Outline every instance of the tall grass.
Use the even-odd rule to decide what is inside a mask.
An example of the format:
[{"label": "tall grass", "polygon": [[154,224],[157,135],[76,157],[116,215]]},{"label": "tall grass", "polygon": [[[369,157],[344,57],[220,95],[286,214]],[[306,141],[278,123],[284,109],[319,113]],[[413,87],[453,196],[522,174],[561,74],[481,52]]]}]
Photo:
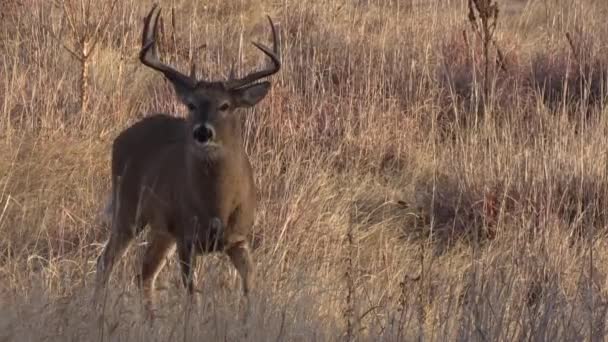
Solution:
[{"label": "tall grass", "polygon": [[483,42],[470,30],[467,1],[223,1],[161,0],[164,11],[162,57],[185,72],[194,57],[206,78],[224,78],[234,60],[241,74],[265,62],[249,41],[268,39],[266,12],[280,25],[283,68],[273,79],[272,93],[255,109],[243,113],[247,148],[253,163],[260,201],[252,238],[259,282],[253,302],[253,317],[244,325],[240,319],[238,275],[224,255],[200,257],[196,283],[201,292],[193,315],[187,313],[175,258],[160,273],[159,319],[151,326],[142,318],[139,294],[132,278],[139,269],[144,234],[115,269],[105,313],[95,312],[90,302],[95,261],[109,233],[98,218],[109,189],[110,141],[125,127],[151,112],[184,113],[167,82],[138,63],[142,20],[152,1],[118,1],[89,61],[87,110],[79,104],[80,65],[63,46],[72,44],[64,11],[52,1],[11,0],[0,3],[0,314],[0,340],[96,340],[141,340],[417,340],[599,340],[606,337],[607,207],[608,198],[606,96],[607,83],[608,5],[602,0],[498,1],[499,15],[493,38],[503,54],[505,69],[483,62],[494,58],[492,48],[484,59]]}]

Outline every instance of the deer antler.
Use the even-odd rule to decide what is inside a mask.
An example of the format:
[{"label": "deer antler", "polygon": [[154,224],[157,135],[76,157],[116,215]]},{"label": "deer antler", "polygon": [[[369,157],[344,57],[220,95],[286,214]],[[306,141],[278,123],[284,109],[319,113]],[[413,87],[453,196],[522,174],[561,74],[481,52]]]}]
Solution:
[{"label": "deer antler", "polygon": [[161,10],[157,8],[157,4],[154,5],[144,20],[144,26],[142,38],[142,48],[139,55],[140,61],[145,65],[155,70],[162,72],[166,78],[175,84],[192,88],[196,85],[196,81],[190,77],[183,74],[172,67],[161,62],[158,57],[156,46],[156,37],[159,17]]},{"label": "deer antler", "polygon": [[272,62],[272,67],[248,74],[242,78],[236,79],[230,79],[224,83],[228,89],[233,89],[241,87],[276,73],[280,70],[281,64],[279,57],[277,34],[276,29],[270,16],[267,16],[272,30],[273,42],[273,50],[271,50],[267,47],[256,42],[251,43],[259,49],[270,58]]}]

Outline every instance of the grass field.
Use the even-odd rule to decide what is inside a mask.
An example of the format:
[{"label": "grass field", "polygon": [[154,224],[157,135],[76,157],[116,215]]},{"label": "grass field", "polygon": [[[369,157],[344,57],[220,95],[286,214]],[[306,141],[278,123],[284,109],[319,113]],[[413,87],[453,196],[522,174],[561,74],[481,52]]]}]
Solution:
[{"label": "grass field", "polygon": [[558,341],[604,340],[608,309],[608,108],[608,3],[604,0],[499,0],[496,30],[486,45],[469,20],[466,0],[299,0],[160,0],[163,11],[162,58],[186,72],[194,59],[206,78],[225,78],[234,60],[240,75],[262,65],[264,57],[249,41],[269,42],[266,13],[280,26],[282,70],[274,77],[271,93],[254,109],[241,113],[246,127],[246,147],[253,165],[260,201],[252,238],[258,281],[248,322],[242,323],[240,279],[225,255],[199,257],[197,273],[198,302],[188,311],[175,256],[158,276],[160,317],[151,326],[144,318],[138,290],[134,282],[146,238],[144,233],[115,268],[103,313],[91,306],[95,261],[110,233],[99,217],[110,188],[110,149],[113,137],[129,125],[152,112],[185,113],[167,81],[138,62],[143,17],[152,6],[152,1],[119,0],[110,12],[108,0],[92,2],[87,20],[86,0],[0,0],[0,341],[165,341],[170,340],[333,341],[337,340],[430,341]]}]

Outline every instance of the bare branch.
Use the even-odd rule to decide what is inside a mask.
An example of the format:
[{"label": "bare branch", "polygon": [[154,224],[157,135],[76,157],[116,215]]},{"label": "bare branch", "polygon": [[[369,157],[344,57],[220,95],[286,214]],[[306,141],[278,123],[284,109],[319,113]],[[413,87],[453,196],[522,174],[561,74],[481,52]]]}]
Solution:
[{"label": "bare branch", "polygon": [[82,62],[83,58],[83,57],[67,46],[66,47],[65,43],[58,38],[53,31],[44,24],[41,23],[41,27],[48,32],[51,37],[52,38],[57,42],[68,52],[76,59]]}]

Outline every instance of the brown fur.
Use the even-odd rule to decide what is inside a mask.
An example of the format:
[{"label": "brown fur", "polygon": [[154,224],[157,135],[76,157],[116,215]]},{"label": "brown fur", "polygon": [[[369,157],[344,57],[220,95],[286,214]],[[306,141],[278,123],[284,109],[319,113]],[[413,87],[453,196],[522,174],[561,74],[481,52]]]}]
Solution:
[{"label": "brown fur", "polygon": [[[196,81],[183,75],[158,61],[154,45],[156,16],[154,7],[146,19],[141,58],[143,63],[162,72],[173,84],[180,100],[189,107],[189,116],[184,119],[162,114],[148,116],[121,132],[112,145],[112,199],[108,207],[112,211],[111,236],[97,262],[97,290],[105,287],[114,265],[134,239],[147,224],[151,228],[151,238],[145,254],[141,274],[138,278],[148,305],[152,304],[155,278],[165,263],[165,259],[176,246],[181,265],[183,281],[189,293],[193,293],[192,266],[195,255],[219,251],[227,253],[241,276],[244,292],[247,296],[254,283],[254,266],[249,247],[248,236],[253,225],[256,197],[252,168],[243,146],[241,120],[233,110],[242,107],[251,107],[265,97],[271,85],[267,81],[250,84],[258,77],[270,75],[260,72],[240,80],[217,82]],[[211,138],[201,140],[194,131],[204,126],[206,132],[212,131]],[[260,48],[275,61],[274,74],[280,66],[277,56]],[[150,33],[150,22],[153,26]]]}]

